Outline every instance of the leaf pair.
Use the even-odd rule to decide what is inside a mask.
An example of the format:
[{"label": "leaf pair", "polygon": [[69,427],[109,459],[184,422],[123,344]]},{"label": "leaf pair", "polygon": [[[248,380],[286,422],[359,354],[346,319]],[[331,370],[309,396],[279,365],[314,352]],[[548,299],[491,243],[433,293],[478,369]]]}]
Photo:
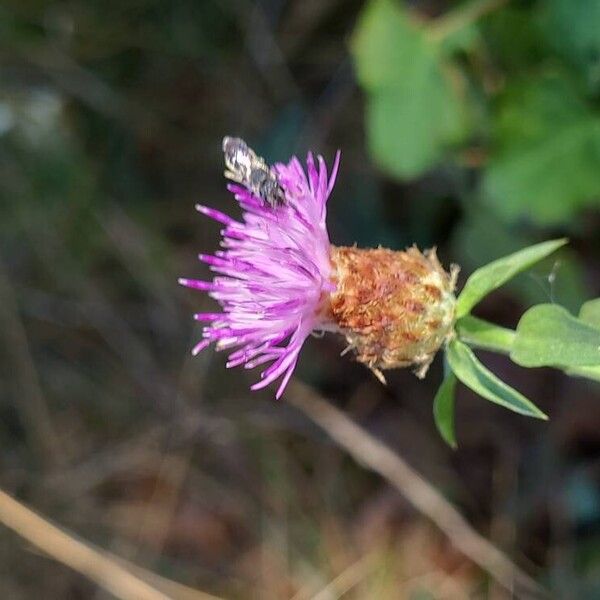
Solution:
[{"label": "leaf pair", "polygon": [[449,371],[434,400],[434,419],[442,436],[451,446],[456,447],[454,428],[454,391],[457,380],[490,401],[521,414],[546,420],[547,416],[522,394],[499,379],[478,360],[468,345],[508,354],[514,362],[526,367],[549,366],[562,368],[573,374],[600,380],[600,299],[584,304],[579,318],[571,316],[563,307],[550,304],[535,306],[524,314],[515,332],[478,319],[469,314],[472,308],[489,293],[565,244],[566,240],[562,239],[540,243],[495,261],[475,271],[468,280],[457,301],[456,338],[449,342],[445,353]]}]

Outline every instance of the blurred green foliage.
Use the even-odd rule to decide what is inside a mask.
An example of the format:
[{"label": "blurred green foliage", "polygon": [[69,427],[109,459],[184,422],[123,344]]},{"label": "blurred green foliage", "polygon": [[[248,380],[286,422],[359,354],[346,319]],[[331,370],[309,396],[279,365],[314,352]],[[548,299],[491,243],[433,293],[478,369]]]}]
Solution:
[{"label": "blurred green foliage", "polygon": [[530,77],[525,81],[511,82],[498,100],[493,123],[493,150],[484,174],[483,187],[484,197],[498,214],[509,221],[525,215],[539,224],[568,223],[571,217],[584,206],[600,204],[600,114],[594,113],[577,92],[578,84],[569,80],[569,76],[556,71],[547,76]]},{"label": "blurred green foliage", "polygon": [[352,45],[359,80],[366,94],[366,128],[371,153],[378,164],[389,173],[404,179],[415,178],[443,164],[474,165],[478,170],[477,193],[496,215],[510,223],[524,218],[537,225],[565,225],[585,207],[600,207],[600,0],[556,0],[524,2],[473,0],[456,5],[439,18],[426,18],[408,3],[392,0],[369,0],[355,31]]},{"label": "blurred green foliage", "polygon": [[353,43],[358,79],[367,93],[366,124],[371,152],[380,165],[392,173],[401,177],[414,177],[420,175],[439,161],[447,147],[463,140],[468,131],[460,82],[447,59],[449,50],[437,39],[429,39],[426,30],[413,22],[414,18],[389,0],[375,0],[368,3],[357,28]]}]

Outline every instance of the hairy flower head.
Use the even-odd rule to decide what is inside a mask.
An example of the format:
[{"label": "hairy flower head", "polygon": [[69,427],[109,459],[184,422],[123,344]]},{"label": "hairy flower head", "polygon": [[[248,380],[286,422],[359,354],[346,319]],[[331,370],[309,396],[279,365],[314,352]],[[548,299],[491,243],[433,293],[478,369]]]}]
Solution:
[{"label": "hairy flower head", "polygon": [[273,166],[285,195],[285,202],[277,206],[268,205],[243,186],[232,183],[228,186],[243,210],[242,219],[238,221],[216,210],[198,205],[197,210],[223,224],[221,250],[212,255],[200,255],[200,260],[208,264],[217,275],[212,282],[181,278],[180,283],[191,288],[207,291],[222,306],[222,312],[196,314],[195,319],[209,323],[203,329],[203,340],[193,349],[194,355],[214,342],[218,350],[235,349],[228,357],[227,367],[241,365],[250,368],[267,363],[271,363],[261,374],[261,379],[251,389],[260,389],[277,379],[282,378],[276,396],[280,397],[294,370],[302,345],[311,332],[325,327],[328,320],[329,296],[334,290],[329,238],[326,227],[326,202],[332,191],[339,163],[339,152],[329,177],[323,157],[308,154],[306,172],[296,157],[288,163]]},{"label": "hairy flower head", "polygon": [[[452,334],[455,317],[454,290],[457,270],[454,266],[449,274],[441,266],[433,249],[422,253],[414,247],[404,251],[331,246],[326,227],[326,203],[332,191],[339,165],[339,151],[329,176],[322,156],[307,155],[306,171],[295,156],[288,164],[268,166],[236,138],[225,138],[234,144],[237,152],[230,161],[244,185],[230,183],[228,187],[242,208],[242,219],[238,221],[214,209],[196,206],[200,212],[222,223],[222,251],[199,257],[217,274],[211,282],[181,278],[180,284],[206,292],[221,304],[222,312],[196,314],[195,319],[205,322],[202,339],[192,351],[196,354],[214,342],[217,350],[232,349],[226,367],[244,365],[246,369],[269,363],[251,389],[257,390],[281,378],[276,397],[281,396],[295,368],[301,348],[312,331],[333,331],[343,334],[357,358],[383,380],[383,370],[413,365],[421,378],[438,349]],[[259,165],[258,175],[276,183],[278,191],[277,202],[260,196],[261,185],[253,185],[250,172],[243,171],[233,159],[245,160],[249,157]]]}]

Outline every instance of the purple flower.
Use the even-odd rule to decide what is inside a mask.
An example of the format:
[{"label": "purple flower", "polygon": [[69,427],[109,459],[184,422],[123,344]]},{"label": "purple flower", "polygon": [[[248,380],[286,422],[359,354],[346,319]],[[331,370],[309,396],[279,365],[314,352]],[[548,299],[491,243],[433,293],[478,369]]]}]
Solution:
[{"label": "purple flower", "polygon": [[302,345],[312,331],[326,329],[331,320],[329,297],[336,288],[333,282],[330,243],[326,227],[326,202],[333,189],[340,157],[338,152],[329,178],[323,157],[318,156],[316,164],[312,154],[308,153],[306,173],[297,158],[293,157],[289,163],[274,165],[278,180],[285,193],[285,203],[274,207],[262,201],[243,186],[232,184],[228,186],[243,210],[242,221],[237,221],[216,210],[198,205],[197,210],[223,224],[221,249],[214,256],[200,255],[200,260],[210,265],[210,269],[219,275],[210,282],[180,278],[181,285],[208,292],[221,306],[222,312],[195,314],[197,320],[210,323],[203,328],[203,339],[193,349],[194,356],[215,341],[217,350],[236,348],[228,357],[227,368],[242,365],[248,368],[271,363],[261,374],[261,380],[252,386],[253,390],[261,389],[277,379],[282,378],[275,398],[281,396],[295,368]]}]

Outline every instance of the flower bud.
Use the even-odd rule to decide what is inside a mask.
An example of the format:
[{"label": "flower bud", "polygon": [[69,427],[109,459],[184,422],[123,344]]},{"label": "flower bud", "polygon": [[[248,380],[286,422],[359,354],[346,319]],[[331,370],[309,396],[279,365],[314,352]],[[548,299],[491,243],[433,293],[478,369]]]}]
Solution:
[{"label": "flower bud", "polygon": [[458,268],[454,264],[448,273],[441,267],[434,248],[421,253],[415,246],[405,251],[394,251],[387,249],[361,249],[354,247],[332,247],[331,258],[337,290],[330,295],[330,308],[333,321],[346,338],[350,349],[354,349],[358,361],[364,363],[384,382],[382,370],[414,365],[416,376],[423,378],[435,354],[451,333],[455,318],[455,299],[454,292]]}]

